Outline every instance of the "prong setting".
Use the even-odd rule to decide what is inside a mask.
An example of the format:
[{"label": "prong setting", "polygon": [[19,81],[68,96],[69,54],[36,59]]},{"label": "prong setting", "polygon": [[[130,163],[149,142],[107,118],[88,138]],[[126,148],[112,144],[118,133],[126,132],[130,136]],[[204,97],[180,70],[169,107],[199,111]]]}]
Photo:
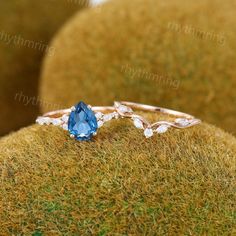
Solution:
[{"label": "prong setting", "polygon": [[75,106],[72,106],[71,109],[71,111],[75,111],[76,110]]}]

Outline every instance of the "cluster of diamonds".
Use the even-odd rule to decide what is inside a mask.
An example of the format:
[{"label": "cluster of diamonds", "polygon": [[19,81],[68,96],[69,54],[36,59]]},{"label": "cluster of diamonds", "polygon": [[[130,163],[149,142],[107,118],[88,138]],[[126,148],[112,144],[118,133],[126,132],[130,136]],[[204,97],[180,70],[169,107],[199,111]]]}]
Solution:
[{"label": "cluster of diamonds", "polygon": [[111,113],[105,114],[101,112],[97,112],[96,111],[95,116],[97,119],[98,128],[101,128],[104,124],[105,123],[113,119],[117,119],[119,118],[119,114],[117,112],[113,112]]},{"label": "cluster of diamonds", "polygon": [[[162,134],[167,132],[172,126],[177,127],[175,126],[179,126],[179,128],[187,128],[192,122],[192,120],[187,119],[183,118],[179,118],[177,119],[173,122],[166,122],[167,123],[165,124],[146,125],[145,127],[145,123],[139,118],[136,117],[132,118],[134,125],[136,128],[144,130],[144,134],[146,138],[149,138],[153,136],[154,134],[155,133]],[[165,123],[165,122],[159,122],[161,123]]]},{"label": "cluster of diamonds", "polygon": [[[51,125],[58,126],[64,129],[64,130],[68,130],[68,123],[69,115],[66,114],[61,117],[57,118],[43,117],[42,116],[37,118],[36,123],[38,123],[40,125]],[[105,114],[101,112],[97,112],[96,111],[95,116],[97,119],[98,128],[102,127],[104,124],[105,123],[113,119],[117,119],[119,118],[119,114],[116,112],[109,113]]]},{"label": "cluster of diamonds", "polygon": [[70,115],[66,114],[61,117],[57,118],[43,117],[42,116],[37,118],[36,123],[38,123],[40,125],[51,125],[49,124],[56,126],[58,126],[64,129],[64,130],[68,130],[68,122],[69,116]]},{"label": "cluster of diamonds", "polygon": [[190,126],[192,124],[193,120],[184,118],[178,118],[173,122],[164,122],[164,121],[151,124],[143,119],[142,117],[134,114],[131,108],[123,105],[118,105],[116,109],[117,109],[118,113],[125,116],[127,114],[130,116],[133,121],[134,126],[139,129],[143,130],[144,132],[145,137],[148,138],[152,137],[154,134],[155,133],[162,134],[167,132],[171,127],[186,128]]},{"label": "cluster of diamonds", "polygon": [[146,138],[148,138],[152,137],[155,132],[161,134],[167,132],[167,131],[170,127],[169,125],[165,124],[160,125],[156,128],[155,128],[150,125],[146,127],[145,128],[145,124],[138,118],[133,118],[133,121],[134,125],[136,128],[144,130],[144,134]]}]

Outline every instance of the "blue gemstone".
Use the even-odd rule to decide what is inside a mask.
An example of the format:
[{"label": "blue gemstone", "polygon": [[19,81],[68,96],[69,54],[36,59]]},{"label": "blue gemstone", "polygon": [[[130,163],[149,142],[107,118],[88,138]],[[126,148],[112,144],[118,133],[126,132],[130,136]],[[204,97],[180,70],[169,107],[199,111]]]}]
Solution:
[{"label": "blue gemstone", "polygon": [[75,111],[71,111],[68,122],[68,129],[70,134],[75,136],[76,140],[83,141],[90,140],[95,132],[96,132],[98,127],[96,118],[94,112],[90,109],[88,107],[85,103],[81,102],[75,106]]}]

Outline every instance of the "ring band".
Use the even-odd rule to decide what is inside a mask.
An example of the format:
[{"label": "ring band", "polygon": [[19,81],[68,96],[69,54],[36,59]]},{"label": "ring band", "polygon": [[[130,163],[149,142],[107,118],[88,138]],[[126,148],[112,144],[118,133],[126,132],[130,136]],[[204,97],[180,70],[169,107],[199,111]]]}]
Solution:
[{"label": "ring band", "polygon": [[[83,102],[79,102],[76,106],[71,107],[70,109],[66,109],[49,112],[37,118],[36,123],[43,125],[53,125],[62,127],[64,130],[68,130],[70,134],[71,138],[74,138],[80,141],[89,140],[97,134],[97,129],[103,126],[103,124],[113,119],[123,118],[127,118],[132,120],[136,128],[144,130],[144,134],[146,138],[150,138],[155,132],[160,134],[166,132],[169,128],[173,128],[182,129],[191,127],[200,124],[201,120],[197,119],[191,115],[177,111],[165,108],[130,102],[121,101],[123,102],[114,102],[114,106],[97,106],[93,107],[89,105],[87,105]],[[136,114],[133,110],[137,110],[151,112],[156,112],[166,114],[175,117],[175,119],[171,121],[164,120],[151,123],[140,115]]]}]

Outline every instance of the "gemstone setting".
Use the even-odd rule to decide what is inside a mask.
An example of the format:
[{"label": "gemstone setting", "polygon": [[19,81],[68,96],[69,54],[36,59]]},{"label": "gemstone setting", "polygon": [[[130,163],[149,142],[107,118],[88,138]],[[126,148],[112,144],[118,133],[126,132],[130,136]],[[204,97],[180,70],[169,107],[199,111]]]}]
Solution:
[{"label": "gemstone setting", "polygon": [[121,105],[118,105],[117,110],[122,114],[128,113],[132,113],[133,111],[130,107],[123,105],[119,104]]},{"label": "gemstone setting", "polygon": [[140,119],[136,118],[134,118],[133,121],[136,128],[140,129],[144,129],[143,123]]},{"label": "gemstone setting", "polygon": [[96,117],[94,113],[85,103],[81,101],[73,108],[76,108],[71,111],[68,122],[68,130],[71,136],[73,135],[76,140],[82,141],[86,141],[91,140],[92,136],[97,132],[98,126]]},{"label": "gemstone setting", "polygon": [[175,121],[175,122],[183,127],[188,126],[190,124],[190,120],[183,118],[177,118]]},{"label": "gemstone setting", "polygon": [[157,133],[162,134],[168,131],[169,126],[167,125],[160,125],[156,130]]},{"label": "gemstone setting", "polygon": [[151,128],[147,128],[144,130],[144,134],[146,138],[149,138],[153,136],[153,130]]}]

